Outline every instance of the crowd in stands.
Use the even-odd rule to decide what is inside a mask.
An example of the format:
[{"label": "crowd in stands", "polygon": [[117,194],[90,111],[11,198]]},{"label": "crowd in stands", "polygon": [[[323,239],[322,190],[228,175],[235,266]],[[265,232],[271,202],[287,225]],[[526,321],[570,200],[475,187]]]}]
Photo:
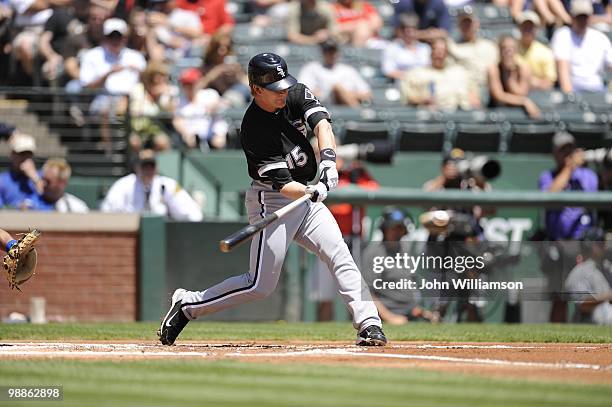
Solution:
[{"label": "crowd in stands", "polygon": [[[396,84],[404,104],[436,110],[468,110],[499,106],[520,107],[533,119],[541,119],[542,111],[528,95],[534,90],[547,91],[556,88],[565,93],[606,91],[608,73],[612,68],[612,49],[607,34],[612,26],[612,7],[607,0],[540,0],[529,2],[518,0],[495,0],[494,5],[508,11],[516,24],[494,38],[484,38],[477,7],[469,0],[400,0],[382,4],[393,11],[383,16],[380,3],[358,0],[255,0],[230,3],[222,0],[1,0],[0,7],[2,22],[0,59],[8,69],[3,84],[51,86],[75,93],[85,90],[100,92],[85,112],[70,111],[76,119],[88,114],[98,116],[104,122],[127,111],[127,95],[138,105],[130,109],[131,116],[145,116],[144,120],[134,120],[129,143],[134,153],[143,148],[168,149],[177,144],[205,150],[224,147],[223,110],[229,107],[242,107],[251,100],[244,65],[239,62],[233,42],[237,5],[242,5],[240,26],[284,27],[288,44],[321,46],[322,53],[306,66],[292,66],[293,72],[315,89],[315,94],[328,103],[355,107],[372,103],[370,85],[358,66],[349,66],[342,61],[343,48],[383,50],[378,70],[389,85]],[[186,130],[185,122],[193,122],[194,110],[187,108],[188,119],[180,117],[190,85],[192,104],[196,100],[201,118],[196,135]],[[187,61],[200,72],[197,81],[186,85],[180,68]]]}]

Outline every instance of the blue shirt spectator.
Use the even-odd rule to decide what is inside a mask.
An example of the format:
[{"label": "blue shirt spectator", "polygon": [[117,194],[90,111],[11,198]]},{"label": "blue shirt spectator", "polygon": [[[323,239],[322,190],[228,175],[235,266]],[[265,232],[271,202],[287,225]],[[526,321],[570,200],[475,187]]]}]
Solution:
[{"label": "blue shirt spectator", "polygon": [[33,158],[33,154],[36,147],[33,137],[22,133],[18,133],[13,135],[9,141],[11,149],[11,168],[7,171],[0,173],[0,200],[4,206],[16,208],[29,207],[31,203],[39,192],[42,192],[43,184],[39,174],[36,170]]},{"label": "blue shirt spectator", "polygon": [[[575,191],[596,192],[598,188],[598,179],[596,174],[591,170],[582,166],[584,162],[583,151],[575,148],[575,138],[568,133],[560,132],[553,137],[553,154],[557,163],[557,169],[544,171],[541,175],[539,181],[539,187],[541,191],[550,192]],[[547,233],[550,240],[580,239],[585,231],[593,224],[592,215],[583,207],[566,207],[561,209],[547,209],[545,217]]]},{"label": "blue shirt spectator", "polygon": [[400,15],[405,14],[416,14],[419,18],[418,28],[419,32],[418,39],[428,41],[447,35],[450,31],[451,27],[451,20],[446,6],[443,0],[399,0],[394,6],[395,9],[393,21],[394,26],[399,25],[400,19]]}]

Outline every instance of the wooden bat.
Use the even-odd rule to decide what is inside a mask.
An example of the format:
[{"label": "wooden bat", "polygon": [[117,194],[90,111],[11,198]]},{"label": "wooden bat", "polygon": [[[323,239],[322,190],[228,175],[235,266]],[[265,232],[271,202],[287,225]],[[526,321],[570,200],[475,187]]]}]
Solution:
[{"label": "wooden bat", "polygon": [[267,215],[253,224],[249,224],[236,232],[220,241],[219,245],[222,252],[229,252],[237,246],[253,237],[257,233],[267,227],[268,225],[276,220],[281,218],[311,198],[312,194],[305,194],[305,195],[295,200],[271,214]]}]

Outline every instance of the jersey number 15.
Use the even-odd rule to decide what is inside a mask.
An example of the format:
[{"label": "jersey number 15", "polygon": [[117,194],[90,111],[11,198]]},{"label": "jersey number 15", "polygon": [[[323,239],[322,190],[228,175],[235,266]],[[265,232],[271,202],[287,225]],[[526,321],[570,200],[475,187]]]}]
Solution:
[{"label": "jersey number 15", "polygon": [[308,160],[307,154],[301,150],[300,146],[297,146],[292,149],[290,153],[286,155],[286,160],[289,170],[293,169],[297,166],[300,167],[304,167]]}]

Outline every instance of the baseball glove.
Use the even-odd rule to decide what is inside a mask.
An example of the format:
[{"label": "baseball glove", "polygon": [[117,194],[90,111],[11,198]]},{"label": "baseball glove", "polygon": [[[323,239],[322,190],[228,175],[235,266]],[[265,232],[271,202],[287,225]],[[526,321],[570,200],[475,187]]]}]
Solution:
[{"label": "baseball glove", "polygon": [[37,261],[37,253],[34,246],[41,234],[36,228],[20,238],[18,242],[11,247],[3,259],[3,269],[5,276],[9,283],[9,288],[21,291],[20,286],[31,278],[35,272]]}]

